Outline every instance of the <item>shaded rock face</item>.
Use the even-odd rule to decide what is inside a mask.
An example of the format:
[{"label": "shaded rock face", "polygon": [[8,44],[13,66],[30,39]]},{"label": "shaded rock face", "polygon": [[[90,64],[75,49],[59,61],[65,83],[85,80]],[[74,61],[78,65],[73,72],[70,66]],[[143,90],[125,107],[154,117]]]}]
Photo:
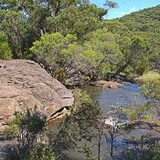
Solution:
[{"label": "shaded rock face", "polygon": [[74,100],[72,92],[63,85],[58,81],[50,76],[47,72],[36,63],[32,61],[28,60],[0,60],[0,128],[3,122],[7,119],[13,116],[14,111],[21,111],[27,108],[34,108],[35,106],[49,117],[55,112],[60,109],[66,106],[71,106]]}]

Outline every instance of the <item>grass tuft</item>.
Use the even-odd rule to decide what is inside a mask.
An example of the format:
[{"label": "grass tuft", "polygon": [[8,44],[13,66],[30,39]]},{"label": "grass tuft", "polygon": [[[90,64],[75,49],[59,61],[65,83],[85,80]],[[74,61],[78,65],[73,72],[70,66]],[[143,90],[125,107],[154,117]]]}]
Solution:
[{"label": "grass tuft", "polygon": [[135,78],[135,83],[143,84],[146,83],[152,82],[156,80],[160,79],[160,73],[152,71],[148,71],[150,72],[144,74],[141,76],[137,78]]}]

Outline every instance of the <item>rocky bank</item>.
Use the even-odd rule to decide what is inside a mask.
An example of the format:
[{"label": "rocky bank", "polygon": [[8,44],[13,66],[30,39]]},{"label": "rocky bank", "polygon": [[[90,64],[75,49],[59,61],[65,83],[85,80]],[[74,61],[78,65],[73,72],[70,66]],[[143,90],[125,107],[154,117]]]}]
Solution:
[{"label": "rocky bank", "polygon": [[89,83],[91,84],[90,85],[99,87],[112,88],[118,88],[122,86],[124,84],[121,83],[109,81],[101,80],[98,81]]},{"label": "rocky bank", "polygon": [[14,111],[21,111],[27,108],[33,108],[36,106],[42,112],[47,115],[48,118],[55,112],[60,109],[67,106],[71,106],[74,100],[72,92],[63,85],[58,81],[50,76],[46,71],[33,61],[27,60],[0,60],[0,131],[3,131],[5,121],[13,116]]}]

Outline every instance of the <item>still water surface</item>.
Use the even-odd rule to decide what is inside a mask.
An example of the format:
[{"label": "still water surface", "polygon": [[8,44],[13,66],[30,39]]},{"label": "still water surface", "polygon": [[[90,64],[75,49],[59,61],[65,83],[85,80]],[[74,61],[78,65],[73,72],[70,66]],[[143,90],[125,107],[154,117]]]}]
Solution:
[{"label": "still water surface", "polygon": [[[141,94],[140,85],[134,84],[129,83],[129,84],[121,86],[120,88],[112,89],[105,88],[101,87],[87,86],[83,86],[81,89],[85,90],[91,96],[92,100],[96,101],[99,105],[104,113],[109,111],[114,107],[119,107],[126,106],[130,107],[131,103],[135,103],[138,105],[143,104],[146,100]],[[125,140],[123,136],[120,136],[116,138],[114,142],[115,146],[115,150],[118,155],[122,149],[123,148],[127,146],[127,140]],[[107,145],[104,138],[101,148],[102,155],[101,159],[104,160],[110,160],[111,158],[108,151]],[[81,160],[85,158],[77,152],[73,151],[68,154],[69,159],[72,160]],[[131,136],[134,135],[141,136],[139,135],[144,134],[145,131],[137,130],[133,132],[133,135],[131,132]],[[97,150],[96,147],[94,152],[97,153]]]},{"label": "still water surface", "polygon": [[109,111],[113,108],[111,107],[117,107],[128,106],[132,103],[136,103],[138,105],[143,104],[146,100],[141,94],[140,85],[136,84],[133,84],[129,83],[129,84],[121,86],[120,88],[109,89],[107,88],[100,87],[86,86],[82,88],[87,91],[87,92],[91,97],[93,100],[97,101],[99,105],[102,109],[105,112]]},{"label": "still water surface", "polygon": [[[148,101],[142,95],[142,93],[140,89],[140,85],[136,84],[133,84],[129,83],[129,84],[121,86],[120,88],[112,89],[105,88],[101,87],[87,86],[83,86],[81,89],[85,90],[91,97],[95,102],[96,100],[104,113],[105,113],[109,111],[114,107],[120,107],[127,106],[128,108],[131,107],[131,103],[135,103],[138,105],[140,105]],[[136,137],[138,138],[145,134],[150,134],[154,136],[152,137],[157,137],[159,133],[156,132],[152,130],[140,129],[137,128],[128,134],[126,135],[119,136],[115,139],[114,143],[115,145],[115,149],[117,156],[119,155],[120,151],[122,151],[123,148],[128,146],[128,139],[127,141],[126,137]],[[109,160],[111,159],[109,154],[107,146],[105,140],[102,143],[102,149],[101,147],[102,156],[102,160]],[[83,160],[84,158],[83,156],[76,151],[70,151],[68,155],[68,159],[71,160]],[[97,151],[97,148],[95,148],[94,152],[96,155]],[[117,160],[118,160],[118,158],[114,158]]]}]

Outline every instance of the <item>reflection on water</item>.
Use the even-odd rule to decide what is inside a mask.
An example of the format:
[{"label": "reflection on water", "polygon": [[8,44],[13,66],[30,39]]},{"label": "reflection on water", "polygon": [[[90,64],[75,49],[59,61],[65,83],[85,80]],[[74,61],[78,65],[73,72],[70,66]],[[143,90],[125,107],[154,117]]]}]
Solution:
[{"label": "reflection on water", "polygon": [[141,96],[140,85],[134,84],[129,83],[129,84],[121,86],[120,88],[112,89],[111,89],[100,87],[86,86],[82,88],[87,91],[87,92],[91,97],[93,100],[97,101],[100,106],[101,107],[103,111],[107,111],[111,110],[112,107],[117,106],[115,107],[122,106],[127,106],[131,104],[133,102],[135,102],[137,105],[142,104],[145,102],[145,98]]}]

